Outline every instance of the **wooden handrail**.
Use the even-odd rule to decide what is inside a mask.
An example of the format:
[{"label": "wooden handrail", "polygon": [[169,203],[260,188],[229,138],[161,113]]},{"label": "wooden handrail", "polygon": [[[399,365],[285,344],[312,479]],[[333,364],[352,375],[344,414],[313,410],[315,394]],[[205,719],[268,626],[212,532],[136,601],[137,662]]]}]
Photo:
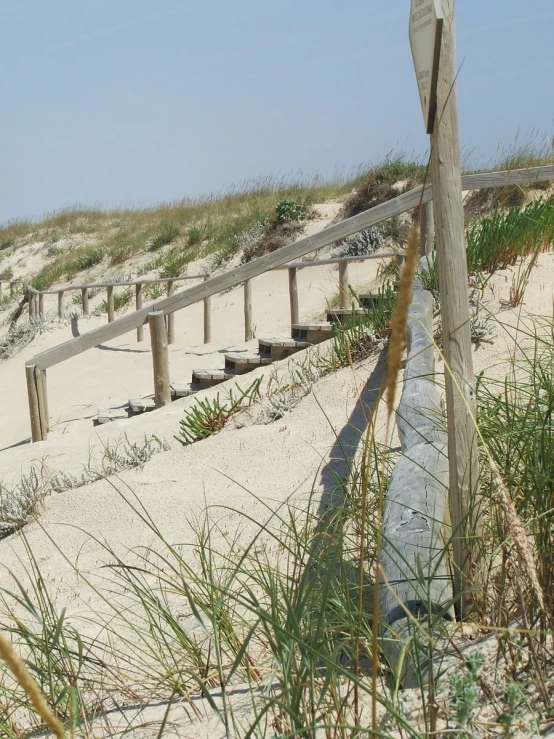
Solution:
[{"label": "wooden handrail", "polygon": [[[313,235],[304,237],[293,243],[208,280],[201,284],[156,302],[155,309],[167,313],[182,309],[205,298],[241,284],[245,281],[312,252],[416,207],[422,202],[432,200],[432,187],[428,184],[402,194],[393,199],[331,226]],[[35,365],[41,369],[45,369],[128,332],[146,323],[153,306],[147,306],[131,314],[125,315],[112,323],[92,330],[81,336],[39,354],[27,361],[27,365]],[[496,188],[515,183],[523,184],[554,179],[554,164],[529,169],[467,175],[462,178],[462,189]]]},{"label": "wooden handrail", "polygon": [[328,265],[362,261],[376,259],[381,259],[397,257],[399,254],[403,256],[403,252],[399,251],[394,252],[376,253],[367,255],[348,257],[341,257],[329,258],[318,260],[313,260],[297,262],[291,262],[275,268],[271,271],[285,270],[290,268],[299,269]]},{"label": "wooden handrail", "polygon": [[[310,253],[344,239],[351,235],[432,200],[432,187],[426,184],[314,234],[302,238],[295,242],[213,278],[204,278],[203,283],[155,302],[108,324],[92,330],[83,335],[41,353],[26,362],[26,367],[35,367],[34,373],[27,373],[27,383],[38,382],[37,377],[48,368],[144,325],[152,311],[161,311],[166,315],[182,309],[202,300],[207,301],[211,296],[244,283],[254,277],[280,267],[288,267],[289,275],[296,274],[296,269],[314,266],[317,262],[303,262],[297,267],[288,265],[293,260],[298,260]],[[538,167],[507,171],[475,174],[462,177],[462,189],[467,190],[485,188],[497,188],[512,184],[526,184],[554,179],[554,164]],[[33,441],[43,438],[33,426]],[[29,387],[30,395],[39,397],[38,390],[34,394]],[[178,278],[161,278],[153,282]],[[339,262],[344,262],[349,258],[338,258]],[[109,283],[113,285],[125,285],[125,283]],[[193,279],[187,276],[182,279]]]}]

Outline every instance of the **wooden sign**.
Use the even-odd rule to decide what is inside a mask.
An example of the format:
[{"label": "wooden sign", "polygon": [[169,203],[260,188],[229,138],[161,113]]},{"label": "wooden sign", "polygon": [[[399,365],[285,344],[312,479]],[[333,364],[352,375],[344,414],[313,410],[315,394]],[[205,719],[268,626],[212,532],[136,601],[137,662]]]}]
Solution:
[{"label": "wooden sign", "polygon": [[436,101],[438,73],[443,24],[443,17],[441,0],[411,0],[409,35],[424,119],[427,133],[432,133],[436,114]]}]

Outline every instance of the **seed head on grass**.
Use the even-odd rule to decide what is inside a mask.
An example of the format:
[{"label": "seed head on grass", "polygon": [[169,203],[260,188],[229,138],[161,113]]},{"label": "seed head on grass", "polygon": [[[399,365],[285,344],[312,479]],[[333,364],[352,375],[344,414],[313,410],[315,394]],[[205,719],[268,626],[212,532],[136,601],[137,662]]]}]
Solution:
[{"label": "seed head on grass", "polygon": [[15,651],[11,643],[4,635],[0,633],[0,655],[5,662],[15,678],[27,695],[35,709],[44,722],[51,730],[58,739],[64,739],[65,735],[63,726],[50,710],[37,684],[22,660]]},{"label": "seed head on grass", "polygon": [[386,398],[387,410],[390,418],[393,410],[397,384],[398,374],[400,368],[402,353],[405,346],[408,314],[412,296],[412,286],[418,263],[419,245],[419,216],[411,231],[407,246],[406,255],[400,278],[400,283],[395,313],[391,322],[391,333],[388,356],[388,374]]},{"label": "seed head on grass", "polygon": [[513,540],[515,546],[518,553],[522,569],[529,578],[531,586],[541,610],[545,612],[545,603],[543,591],[540,584],[537,570],[525,527],[517,512],[506,486],[495,462],[491,458],[490,463],[495,490],[502,512],[507,532]]}]

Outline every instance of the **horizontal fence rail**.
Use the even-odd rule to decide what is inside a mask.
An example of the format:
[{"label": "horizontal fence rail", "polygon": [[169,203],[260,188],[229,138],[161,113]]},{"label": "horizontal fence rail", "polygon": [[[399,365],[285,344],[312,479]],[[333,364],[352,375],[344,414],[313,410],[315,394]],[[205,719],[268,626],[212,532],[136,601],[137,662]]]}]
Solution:
[{"label": "horizontal fence rail", "polygon": [[[64,294],[68,292],[81,292],[82,308],[85,316],[90,316],[89,301],[89,290],[106,288],[106,294],[108,323],[115,322],[115,305],[114,288],[136,286],[136,310],[140,309],[142,305],[142,289],[144,285],[161,284],[167,284],[167,296],[174,294],[174,282],[181,281],[210,278],[208,273],[199,273],[195,275],[185,275],[177,277],[129,280],[114,282],[107,281],[80,285],[70,285],[61,289],[39,291],[30,285],[27,286],[28,308],[30,318],[37,316],[44,316],[44,295],[58,295],[58,316],[61,320],[65,317]],[[169,315],[167,319],[168,325],[169,343],[173,343],[174,336],[173,325],[173,316]],[[137,330],[137,341],[143,341],[142,325]],[[205,335],[205,344],[210,341]]]},{"label": "horizontal fence rail", "polygon": [[[209,316],[205,315],[207,302],[214,295],[237,286],[247,284],[252,278],[278,268],[288,268],[291,299],[291,315],[298,312],[296,270],[316,266],[318,262],[295,262],[310,253],[333,244],[356,233],[432,200],[432,186],[426,184],[370,209],[270,253],[215,277],[204,277],[204,283],[156,301],[153,305],[142,307],[142,300],[137,286],[137,310],[96,329],[41,353],[26,362],[26,367],[35,367],[40,373],[53,366],[135,329],[139,336],[152,310],[162,312],[166,316],[200,301],[204,301],[205,310],[204,325],[211,329]],[[497,188],[513,184],[528,184],[554,179],[554,165],[507,171],[475,174],[462,176],[462,186],[464,190],[487,188]],[[341,295],[343,295],[348,258],[337,258],[341,280]],[[33,440],[41,440],[39,423],[37,436],[33,431]],[[251,324],[250,310],[245,310],[245,319]],[[244,295],[249,302],[249,283]],[[112,288],[125,283],[109,283]],[[40,392],[29,394],[40,399]],[[322,263],[334,263],[334,260],[321,260]],[[368,255],[373,259],[385,255]],[[84,285],[73,289],[85,289]],[[29,372],[28,382],[33,380]],[[47,388],[44,382],[44,395]],[[359,257],[350,261],[359,261]]]},{"label": "horizontal fence rail", "polygon": [[199,273],[194,275],[187,275],[176,277],[164,278],[142,279],[127,281],[104,282],[74,285],[70,285],[62,289],[48,290],[37,290],[31,286],[28,286],[28,290],[33,293],[46,295],[49,294],[57,294],[61,291],[65,292],[76,291],[86,289],[92,289],[114,287],[123,287],[128,286],[152,284],[199,279],[209,275],[206,273]]}]

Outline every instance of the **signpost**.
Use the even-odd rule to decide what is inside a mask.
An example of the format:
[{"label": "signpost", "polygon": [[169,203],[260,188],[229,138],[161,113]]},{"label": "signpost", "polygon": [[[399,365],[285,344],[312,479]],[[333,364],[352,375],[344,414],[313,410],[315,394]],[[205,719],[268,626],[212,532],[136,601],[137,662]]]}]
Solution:
[{"label": "signpost", "polygon": [[431,175],[433,190],[436,247],[440,295],[445,372],[449,465],[449,496],[453,543],[453,565],[454,593],[458,615],[463,619],[471,603],[469,588],[474,585],[478,559],[476,546],[469,543],[478,539],[480,532],[479,504],[477,497],[478,463],[476,437],[476,400],[470,329],[470,316],[461,175],[456,88],[455,46],[455,0],[411,0],[410,38],[426,128],[431,135]]},{"label": "signpost", "polygon": [[439,63],[444,19],[440,0],[411,0],[409,35],[423,114],[427,133],[432,134],[435,119],[437,104],[437,90]]}]

